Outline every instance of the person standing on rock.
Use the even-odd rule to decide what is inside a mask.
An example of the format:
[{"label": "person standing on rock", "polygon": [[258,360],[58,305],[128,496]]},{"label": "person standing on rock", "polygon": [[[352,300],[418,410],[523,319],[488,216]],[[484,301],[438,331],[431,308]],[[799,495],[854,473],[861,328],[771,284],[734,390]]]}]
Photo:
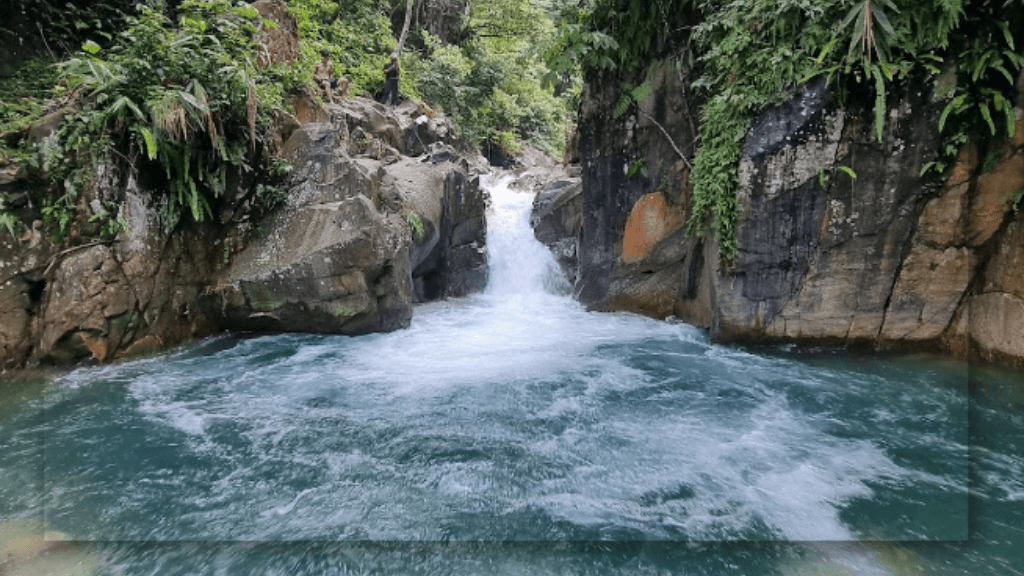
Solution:
[{"label": "person standing on rock", "polygon": [[383,72],[385,76],[385,85],[382,103],[392,105],[398,105],[398,89],[399,75],[400,71],[398,57],[398,53],[392,53],[390,57],[390,63],[384,67]]}]

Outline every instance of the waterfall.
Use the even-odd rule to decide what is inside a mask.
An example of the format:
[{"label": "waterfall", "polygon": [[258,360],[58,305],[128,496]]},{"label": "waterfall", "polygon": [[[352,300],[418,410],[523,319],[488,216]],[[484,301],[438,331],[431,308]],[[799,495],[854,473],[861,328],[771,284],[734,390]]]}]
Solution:
[{"label": "waterfall", "polygon": [[514,190],[509,187],[512,180],[509,176],[499,177],[491,176],[482,183],[488,189],[491,199],[491,207],[488,219],[489,282],[486,293],[494,296],[506,298],[518,296],[524,297],[541,294],[566,294],[568,286],[567,282],[549,250],[535,239],[529,223],[529,217],[534,194]]}]

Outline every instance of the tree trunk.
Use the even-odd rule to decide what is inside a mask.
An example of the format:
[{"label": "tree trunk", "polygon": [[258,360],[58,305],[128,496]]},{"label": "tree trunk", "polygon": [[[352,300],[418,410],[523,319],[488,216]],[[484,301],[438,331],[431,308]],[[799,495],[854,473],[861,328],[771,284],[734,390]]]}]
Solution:
[{"label": "tree trunk", "polygon": [[399,40],[396,53],[400,55],[404,47],[410,25],[413,10],[414,0],[407,0],[407,3],[403,28]]}]

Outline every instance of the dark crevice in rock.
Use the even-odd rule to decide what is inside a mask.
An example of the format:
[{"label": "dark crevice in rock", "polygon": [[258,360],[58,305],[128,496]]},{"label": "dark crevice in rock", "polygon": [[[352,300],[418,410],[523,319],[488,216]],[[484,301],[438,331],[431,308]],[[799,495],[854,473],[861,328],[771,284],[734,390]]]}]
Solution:
[{"label": "dark crevice in rock", "polygon": [[697,298],[699,286],[701,279],[701,274],[704,267],[704,243],[700,240],[694,248],[688,264],[685,288],[680,297],[685,300],[693,300]]},{"label": "dark crevice in rock", "polygon": [[42,278],[35,280],[24,278],[27,285],[26,295],[27,294],[31,305],[30,312],[39,304],[45,291],[46,285],[46,280]]}]

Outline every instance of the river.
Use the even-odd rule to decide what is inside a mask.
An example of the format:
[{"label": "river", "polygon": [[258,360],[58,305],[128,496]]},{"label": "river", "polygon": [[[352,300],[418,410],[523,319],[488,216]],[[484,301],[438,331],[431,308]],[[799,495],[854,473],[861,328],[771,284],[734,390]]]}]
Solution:
[{"label": "river", "polygon": [[109,366],[82,368],[49,382],[11,388],[0,412],[0,524],[34,519],[81,542],[103,574],[893,574],[1021,574],[1024,563],[1024,392],[1019,373],[930,357],[714,345],[696,328],[625,314],[589,313],[570,298],[549,252],[534,240],[527,224],[531,195],[509,190],[506,180],[492,179],[488,242],[491,275],[484,294],[417,306],[410,329],[359,337],[303,335],[221,336],[151,358]]}]

